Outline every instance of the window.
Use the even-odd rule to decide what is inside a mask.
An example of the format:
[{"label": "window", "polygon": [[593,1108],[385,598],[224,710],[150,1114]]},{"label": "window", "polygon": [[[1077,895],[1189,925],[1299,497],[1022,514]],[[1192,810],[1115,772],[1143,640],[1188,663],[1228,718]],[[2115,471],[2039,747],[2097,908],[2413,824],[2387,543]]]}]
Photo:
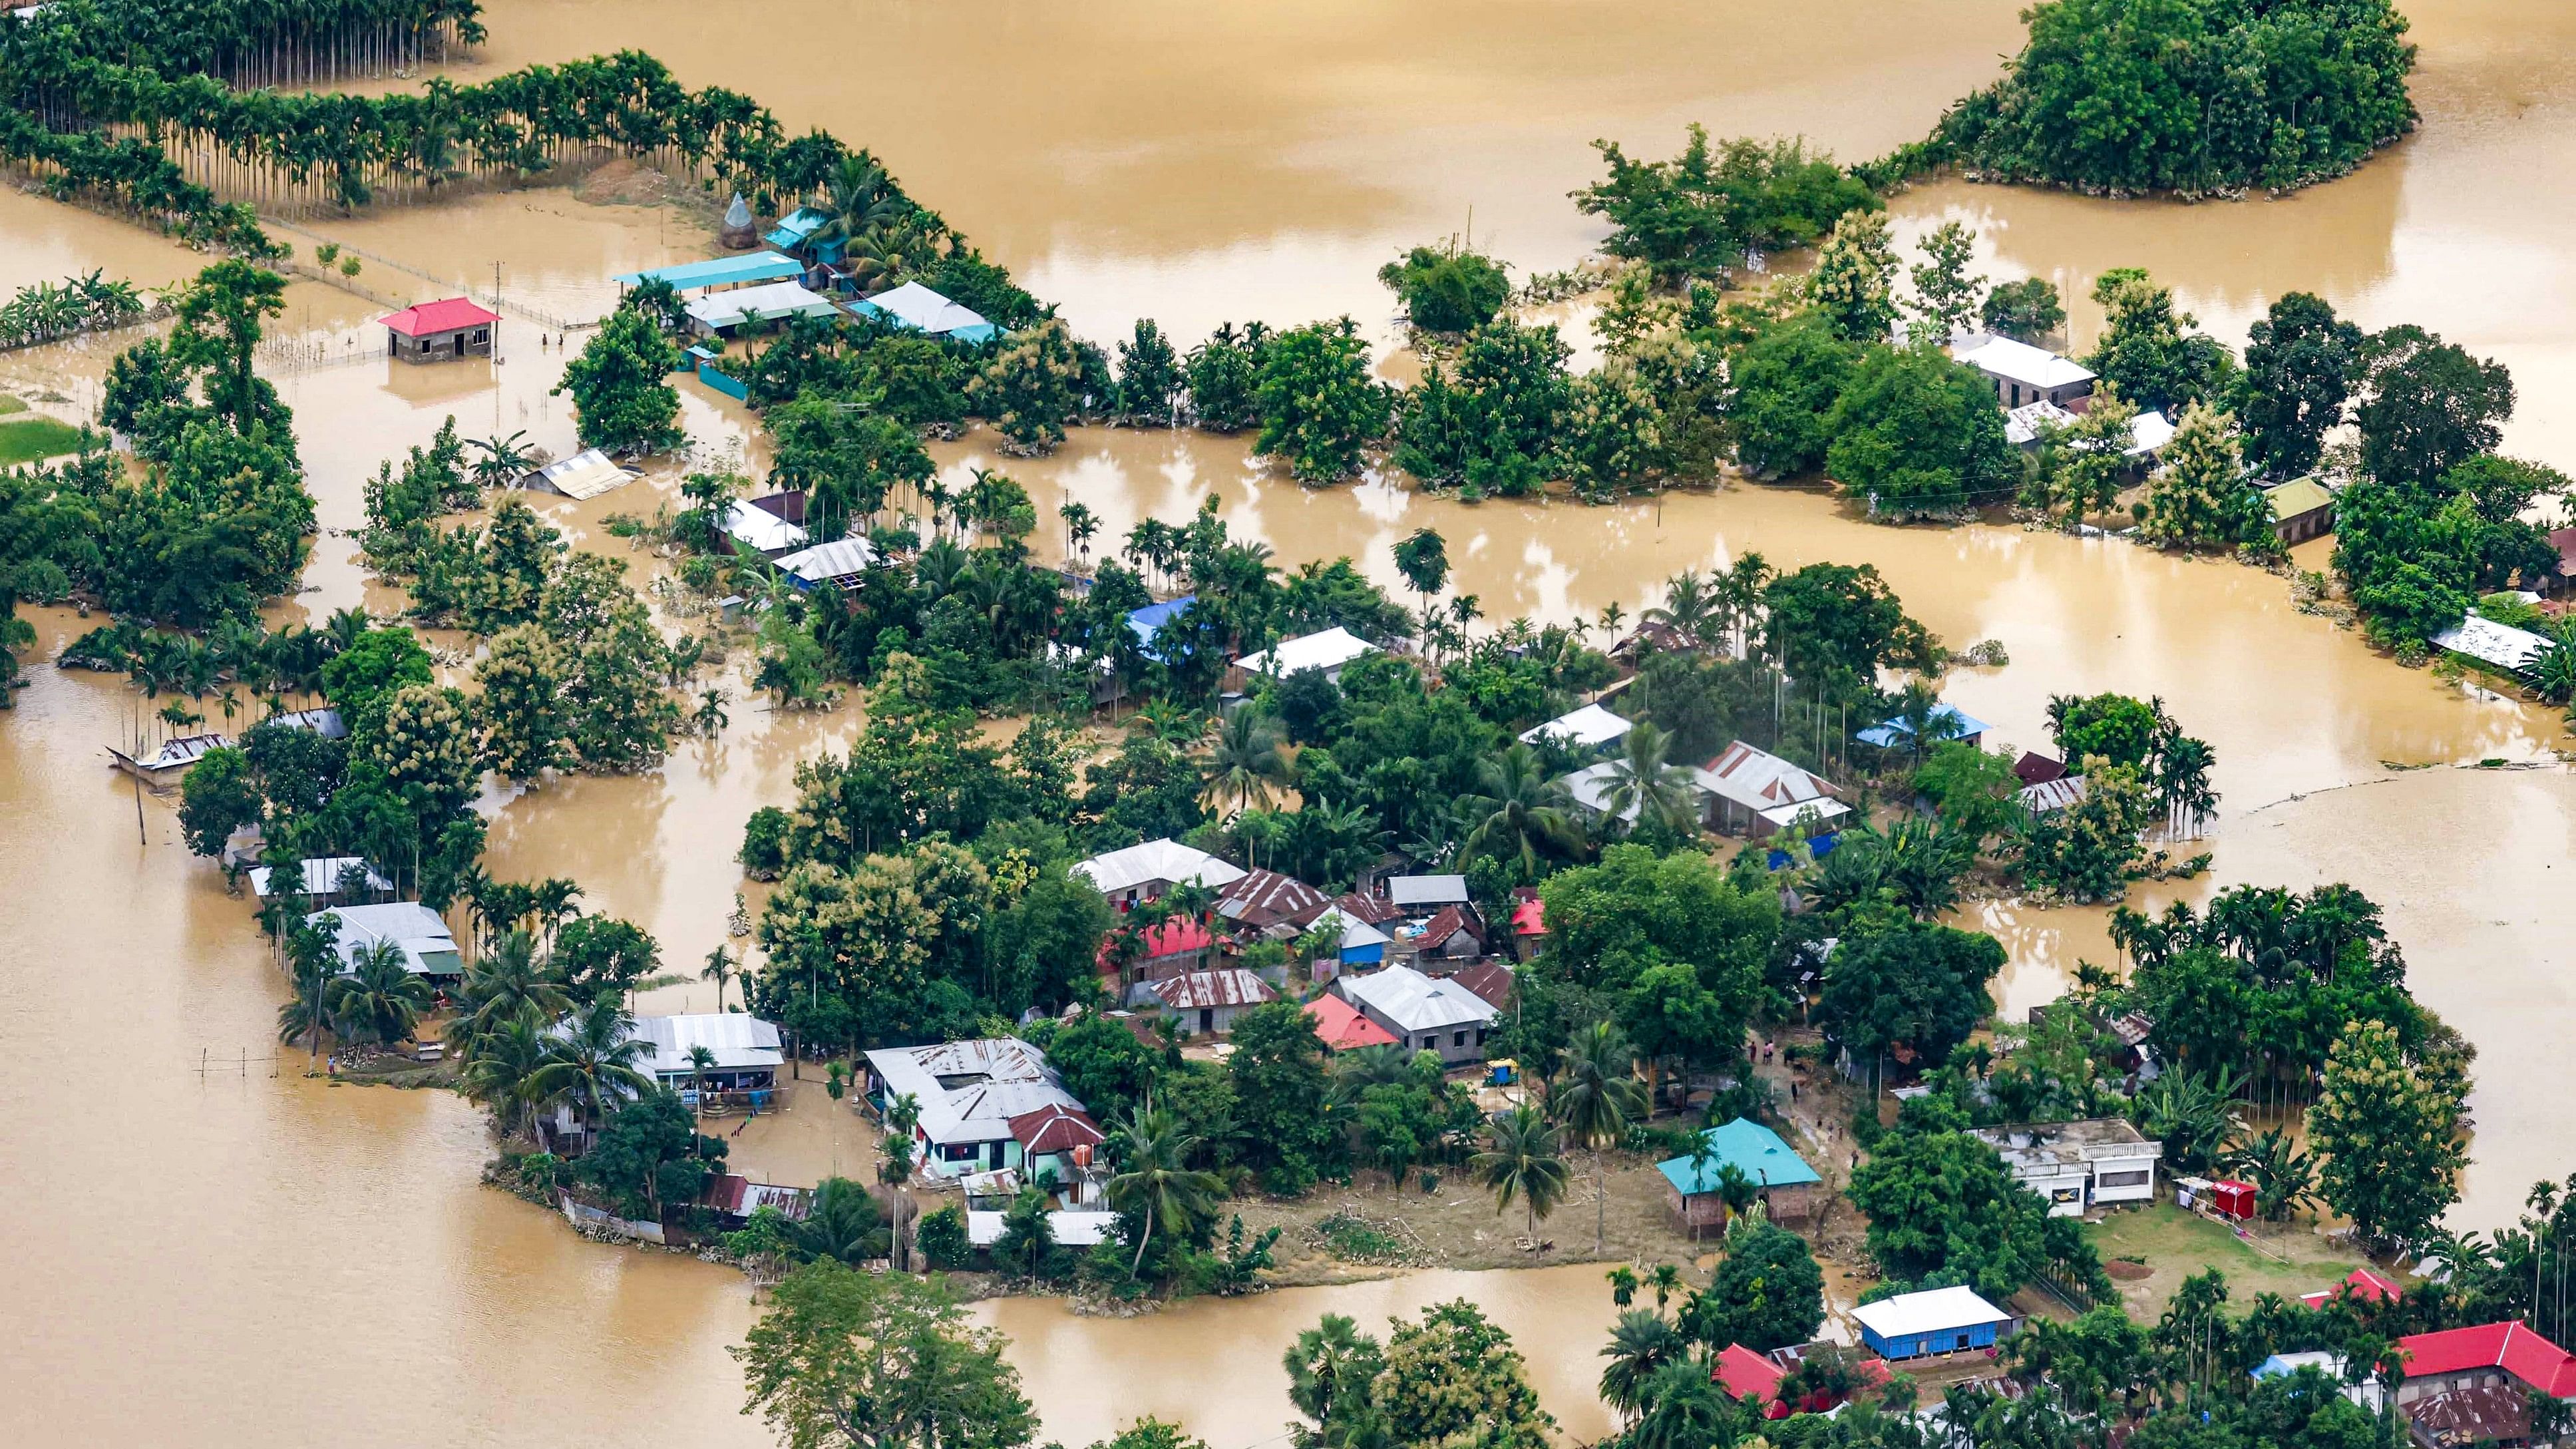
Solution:
[{"label": "window", "polygon": [[940,1144],[942,1160],[950,1162],[962,1162],[975,1160],[980,1152],[980,1144],[972,1143]]},{"label": "window", "polygon": [[2150,1173],[2145,1170],[2102,1173],[2097,1180],[2098,1186],[2106,1188],[2134,1187],[2146,1185],[2150,1178]]},{"label": "window", "polygon": [[1453,1035],[1453,1045],[1457,1047],[1464,1047],[1468,1045],[1469,1039],[1469,1032],[1465,1030],[1458,1030]]},{"label": "window", "polygon": [[1963,1350],[1971,1347],[1971,1335],[1967,1333],[1961,1333],[1956,1336],[1956,1348]]},{"label": "window", "polygon": [[1436,1050],[1438,1046],[1438,1037],[1436,1033],[1427,1033],[1421,1038],[1420,1047],[1425,1050]]}]

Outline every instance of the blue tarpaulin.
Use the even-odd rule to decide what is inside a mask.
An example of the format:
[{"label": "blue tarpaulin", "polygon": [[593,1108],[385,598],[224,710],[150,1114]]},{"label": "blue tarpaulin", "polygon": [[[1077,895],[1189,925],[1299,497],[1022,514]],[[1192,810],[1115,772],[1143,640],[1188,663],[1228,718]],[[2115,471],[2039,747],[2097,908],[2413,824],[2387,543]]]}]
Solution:
[{"label": "blue tarpaulin", "polygon": [[1127,617],[1128,627],[1137,639],[1140,651],[1150,658],[1160,661],[1164,658],[1153,646],[1153,641],[1164,625],[1195,604],[1195,595],[1188,595],[1170,601],[1149,605],[1130,612]]},{"label": "blue tarpaulin", "polygon": [[[1820,860],[1830,854],[1838,846],[1839,832],[1830,832],[1808,839],[1807,844],[1811,858]],[[1775,848],[1767,852],[1767,865],[1770,870],[1777,871],[1788,867],[1793,860],[1789,852]]]},{"label": "blue tarpaulin", "polygon": [[649,269],[613,278],[621,284],[632,288],[648,280],[661,280],[684,292],[729,285],[794,278],[803,274],[803,265],[792,258],[773,252],[766,252]]},{"label": "blue tarpaulin", "polygon": [[[1989,726],[1951,705],[1944,703],[1934,711],[1933,718],[1937,723],[1955,725],[1943,738],[1969,740],[1986,733]],[[1911,729],[1902,719],[1894,719],[1874,727],[1857,732],[1854,737],[1862,742],[1883,748],[1891,747],[1913,734]]]}]

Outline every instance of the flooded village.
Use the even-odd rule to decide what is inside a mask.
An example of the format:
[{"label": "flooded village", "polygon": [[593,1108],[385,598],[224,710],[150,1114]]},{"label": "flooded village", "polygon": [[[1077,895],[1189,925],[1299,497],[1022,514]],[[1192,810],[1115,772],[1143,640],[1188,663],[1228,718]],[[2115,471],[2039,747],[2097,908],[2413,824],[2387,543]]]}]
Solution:
[{"label": "flooded village", "polygon": [[[0,293],[90,284],[94,316],[0,352],[0,449],[56,471],[118,417],[108,476],[184,474],[188,427],[134,408],[139,343],[186,361],[160,404],[252,440],[280,408],[311,527],[272,590],[158,587],[259,553],[151,535],[162,564],[45,554],[35,493],[0,484],[0,590],[26,627],[0,728],[0,1043],[33,1190],[2,1207],[0,1372],[39,1433],[136,1442],[776,1442],[816,1364],[784,1327],[941,1284],[963,1302],[943,1330],[1027,1403],[975,1427],[996,1443],[1133,1444],[1144,1420],[1211,1447],[1438,1435],[1335,1418],[1317,1384],[1355,1363],[1397,1389],[1486,1332],[1516,1351],[1493,1421],[1512,1443],[2003,1443],[2032,1404],[2121,1437],[2186,1398],[2251,1416],[2320,1374],[2357,1422],[2432,1444],[2553,1440],[2565,1325],[2554,1183],[2575,1173],[2552,1069],[2569,1029],[2570,724],[2551,678],[2566,565],[2524,547],[2576,524],[2556,473],[2504,478],[2464,610],[2409,634],[2396,593],[2356,596],[2336,504],[2398,470],[2349,424],[2294,470],[2233,450],[2225,543],[2155,547],[2164,493],[2237,383],[2130,395],[2128,266],[2243,370],[2301,292],[2363,342],[2411,324],[2510,375],[2510,401],[2441,466],[2576,469],[2576,268],[2563,245],[2576,19],[2499,0],[2414,0],[2406,134],[2317,184],[2203,200],[1982,182],[1954,159],[1710,280],[1621,288],[1621,218],[1577,203],[1612,163],[1672,156],[1690,124],[1866,163],[1915,140],[2024,44],[2015,4],[1374,11],[859,7],[874,62],[781,39],[829,23],[819,8],[489,0],[480,37],[278,84],[393,98],[631,50],[775,113],[773,166],[814,129],[884,168],[760,188],[669,149],[557,146],[551,168],[342,203],[171,136],[184,175],[256,220],[281,283],[239,359],[201,249],[13,157],[0,198]],[[1974,310],[1937,359],[1969,462],[2010,476],[1909,517],[1849,481],[1867,459],[1745,465],[1747,359],[1864,260],[1850,368],[1929,315],[1921,272],[1951,222],[1980,289],[2044,280],[2066,315],[2027,346]],[[1711,478],[1662,472],[1478,454],[1506,411],[1420,425],[1421,397],[1551,326],[1560,400],[1637,378],[1681,451],[1689,348],[1731,375]],[[1382,275],[1413,252],[1509,263],[1499,322],[1446,331]],[[2107,1401],[2064,1366],[2125,1315],[2148,1355],[2186,1324],[2225,1339],[2224,1369],[2133,1366]],[[2142,407],[2107,506],[2065,511],[2025,479],[2081,478],[2084,403]],[[1364,447],[1261,391],[1261,347],[1311,347]],[[1246,358],[1231,429],[1198,360],[1230,345]],[[1085,394],[1156,369],[1140,321],[1170,344],[1150,407]],[[1768,1317],[1745,1285],[1767,1266],[1794,1286]],[[2424,563],[2457,536],[2426,524],[2396,551]],[[2345,1170],[2383,1140],[2398,1184]],[[1370,1340],[1334,1361],[1330,1314]],[[950,241],[898,236],[917,204]]]}]

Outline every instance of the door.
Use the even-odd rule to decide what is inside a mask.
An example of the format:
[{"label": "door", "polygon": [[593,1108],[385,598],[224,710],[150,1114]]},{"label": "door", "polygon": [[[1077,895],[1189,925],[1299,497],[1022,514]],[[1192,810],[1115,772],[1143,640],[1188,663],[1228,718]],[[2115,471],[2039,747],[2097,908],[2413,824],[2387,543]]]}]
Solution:
[{"label": "door", "polygon": [[1204,1034],[1213,1032],[1215,1014],[1213,1008],[1202,1008],[1199,1012],[1199,1031]]}]

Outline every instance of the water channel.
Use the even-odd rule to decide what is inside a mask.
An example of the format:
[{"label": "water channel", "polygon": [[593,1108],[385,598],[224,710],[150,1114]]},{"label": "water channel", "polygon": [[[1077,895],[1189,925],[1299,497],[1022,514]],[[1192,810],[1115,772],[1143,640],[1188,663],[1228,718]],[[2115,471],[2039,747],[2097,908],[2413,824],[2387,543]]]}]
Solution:
[{"label": "water channel", "polygon": [[[693,1261],[584,1243],[544,1214],[474,1183],[488,1147],[477,1113],[449,1095],[327,1086],[265,1059],[281,985],[241,902],[179,844],[170,804],[122,789],[100,750],[132,728],[129,690],[41,662],[88,623],[44,610],[26,690],[0,744],[0,1082],[18,1104],[0,1135],[24,1181],[0,1206],[0,1378],[30,1439],[209,1444],[762,1442],[725,1353],[753,1313],[740,1277]],[[1095,339],[1152,314],[1185,340],[1228,318],[1291,322],[1349,311],[1383,337],[1388,304],[1372,273],[1399,248],[1464,228],[1527,271],[1571,265],[1597,234],[1562,198],[1591,174],[1593,136],[1665,151],[1693,118],[1720,132],[1798,132],[1851,156],[1909,137],[2017,41],[2010,0],[1821,0],[1810,5],[1254,4],[773,4],[759,17],[671,0],[495,0],[492,46],[458,76],[631,45],[861,142]],[[2423,998],[2479,1044],[2476,1159],[2458,1225],[2509,1218],[2529,1180],[2576,1166],[2556,1116],[2555,1052],[2568,1035],[2576,785],[2549,752],[2568,743],[2555,716],[2397,668],[2251,570],[2009,528],[1888,530],[1805,493],[1743,489],[1608,509],[1458,506],[1380,483],[1309,493],[1255,466],[1239,441],[1126,431],[1082,433],[1051,461],[1011,465],[1041,506],[1078,496],[1116,532],[1216,493],[1229,524],[1294,561],[1350,553],[1385,580],[1392,538],[1433,523],[1489,615],[1565,620],[1646,602],[1663,576],[1758,549],[1777,564],[1869,560],[1945,640],[2001,639],[2013,663],[1952,676],[1950,695],[2014,742],[2037,743],[2051,692],[2155,693],[2219,754],[2213,878],[2145,893],[2150,902],[2233,883],[2350,880],[2386,906]],[[2174,207],[1941,184],[1898,200],[1902,232],[1967,215],[1997,275],[2050,274],[2072,295],[2105,266],[2147,264],[2230,341],[2282,290],[2315,289],[2368,325],[2414,320],[2512,365],[2523,392],[2507,448],[2576,468],[2576,268],[2561,244],[2576,219],[2576,14],[2496,0],[2417,0],[2423,131],[2353,177],[2289,201]],[[992,1304],[1054,1439],[1078,1445],[1155,1411],[1230,1449],[1274,1441],[1286,1413],[1277,1354],[1323,1311],[1382,1316],[1464,1292],[1518,1335],[1553,1411],[1579,1436],[1606,1427],[1589,1391],[1609,1302],[1593,1268],[1309,1288],[1129,1321],[1077,1320],[1049,1301]],[[499,807],[493,872],[579,877],[589,906],[642,923],[682,962],[718,941],[739,881],[728,854],[750,808],[785,797],[795,761],[848,736],[842,714],[784,719],[745,702],[719,741],[686,743],[652,776],[557,782]],[[295,285],[277,366],[328,529],[358,522],[361,478],[448,416],[569,447],[558,351],[506,326],[501,361],[422,370],[332,360],[380,309],[340,289]],[[709,254],[706,235],[669,208],[591,205],[545,190],[311,226],[367,252],[366,286],[407,298],[489,281],[559,314],[601,304],[606,274]],[[0,288],[99,266],[147,285],[182,277],[200,260],[126,225],[0,191]],[[2049,999],[2076,958],[2109,959],[2099,914],[2004,905],[1982,912],[2015,958],[1998,994],[2008,1012]],[[87,407],[114,343],[97,339],[0,357],[0,382],[69,417]],[[853,1139],[817,1096],[757,1148],[780,1180],[827,1171]],[[343,536],[328,534],[288,615],[377,601]],[[615,551],[599,520],[671,496],[664,477],[549,512],[578,541]],[[704,447],[744,446],[746,417],[690,387],[687,422]],[[939,451],[952,470],[991,460],[973,436]],[[706,1009],[712,990],[689,986],[644,1005]]]}]

